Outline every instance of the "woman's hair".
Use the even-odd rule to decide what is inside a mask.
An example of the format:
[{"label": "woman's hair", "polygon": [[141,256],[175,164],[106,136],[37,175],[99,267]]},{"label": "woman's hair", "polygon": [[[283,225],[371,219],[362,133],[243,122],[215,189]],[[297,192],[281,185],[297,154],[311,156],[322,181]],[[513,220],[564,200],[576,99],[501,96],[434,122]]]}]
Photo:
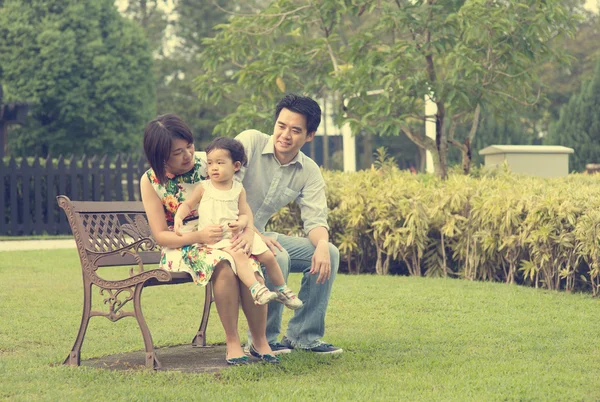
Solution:
[{"label": "woman's hair", "polygon": [[193,143],[193,135],[190,129],[183,120],[174,114],[166,114],[157,117],[146,125],[144,132],[143,146],[146,157],[158,180],[161,184],[165,184],[167,179],[166,176],[165,164],[170,157],[172,142],[175,139],[181,139],[185,140],[189,143]]},{"label": "woman's hair", "polygon": [[241,142],[231,138],[223,137],[217,137],[206,147],[205,151],[207,154],[213,150],[220,149],[228,151],[230,155],[233,162],[239,162],[243,166],[247,166],[247,158],[244,147]]}]

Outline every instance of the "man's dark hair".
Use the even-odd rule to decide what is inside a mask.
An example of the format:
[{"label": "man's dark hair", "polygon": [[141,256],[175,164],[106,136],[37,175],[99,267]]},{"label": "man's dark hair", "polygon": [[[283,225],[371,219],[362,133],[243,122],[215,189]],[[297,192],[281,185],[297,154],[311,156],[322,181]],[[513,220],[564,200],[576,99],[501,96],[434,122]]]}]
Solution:
[{"label": "man's dark hair", "polygon": [[240,162],[242,166],[247,166],[247,158],[244,147],[242,143],[234,139],[226,137],[217,137],[206,147],[205,151],[207,155],[213,150],[218,149],[224,150],[228,151],[233,162]]},{"label": "man's dark hair", "polygon": [[165,164],[170,157],[172,142],[175,139],[183,139],[189,143],[193,143],[193,135],[190,129],[183,120],[174,114],[165,114],[158,117],[148,123],[144,130],[144,137],[143,144],[145,155],[159,182],[164,185],[167,181],[166,176]]},{"label": "man's dark hair", "polygon": [[276,122],[282,109],[285,108],[293,112],[303,115],[306,119],[307,133],[316,132],[321,120],[321,109],[316,101],[309,97],[293,94],[286,94],[277,105],[274,118]]}]

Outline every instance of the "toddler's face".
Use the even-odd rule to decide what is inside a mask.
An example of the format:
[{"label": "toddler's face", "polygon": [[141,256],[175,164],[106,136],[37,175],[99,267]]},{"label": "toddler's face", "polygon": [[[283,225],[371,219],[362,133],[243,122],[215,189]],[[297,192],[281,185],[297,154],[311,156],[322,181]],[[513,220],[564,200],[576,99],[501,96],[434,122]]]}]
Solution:
[{"label": "toddler's face", "polygon": [[214,149],[207,154],[208,172],[210,179],[216,182],[224,183],[232,180],[234,175],[240,168],[240,162],[234,162],[231,157],[229,151],[222,149]]}]

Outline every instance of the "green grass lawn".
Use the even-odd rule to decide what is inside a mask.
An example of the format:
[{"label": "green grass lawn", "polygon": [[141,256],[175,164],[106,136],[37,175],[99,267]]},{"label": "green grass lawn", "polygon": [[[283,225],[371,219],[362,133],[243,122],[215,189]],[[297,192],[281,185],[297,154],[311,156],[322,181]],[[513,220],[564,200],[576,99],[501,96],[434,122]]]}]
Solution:
[{"label": "green grass lawn", "polygon": [[[284,357],[280,366],[260,364],[225,369],[218,374],[189,374],[143,370],[115,371],[87,368],[73,368],[60,365],[72,346],[80,320],[82,296],[79,262],[75,250],[0,252],[0,399],[103,400],[305,400],[600,400],[600,337],[599,302],[588,295],[558,293],[500,284],[421,278],[340,275],[334,287],[327,318],[326,340],[345,349],[345,354],[334,356],[315,356],[309,353],[295,352]],[[147,288],[143,297],[144,311],[157,346],[187,344],[195,333],[201,312],[203,290],[190,285]],[[114,324],[103,318],[93,317],[82,349],[82,359],[144,349],[142,339],[134,319],[124,319]],[[208,331],[208,342],[219,343],[225,340],[216,315],[213,311]],[[300,276],[295,274],[290,279],[291,288],[298,290]],[[283,320],[288,320],[292,314],[287,310]],[[240,333],[246,333],[243,321]]]}]

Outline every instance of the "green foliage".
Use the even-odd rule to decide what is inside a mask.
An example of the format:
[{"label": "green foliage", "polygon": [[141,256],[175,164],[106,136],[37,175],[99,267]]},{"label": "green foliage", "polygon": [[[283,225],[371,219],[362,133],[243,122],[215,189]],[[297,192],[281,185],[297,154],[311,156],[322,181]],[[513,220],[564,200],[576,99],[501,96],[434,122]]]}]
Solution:
[{"label": "green foliage", "polygon": [[600,103],[600,60],[597,64],[593,78],[589,81],[583,83],[581,91],[570,99],[568,104],[561,111],[559,122],[551,127],[550,133],[546,141],[549,144],[561,145],[573,148],[575,152],[570,161],[570,166],[572,170],[580,171],[584,170],[587,163],[600,163],[600,115],[597,110]]},{"label": "green foliage", "polygon": [[[339,97],[337,114],[338,122],[347,121],[355,133],[363,131],[379,135],[398,135],[403,131],[416,143],[433,152],[436,169],[441,176],[445,176],[450,121],[463,124],[469,121],[478,105],[492,111],[509,111],[537,101],[539,78],[534,67],[549,60],[567,61],[566,56],[550,47],[554,38],[572,32],[575,22],[560,0],[537,1],[533,0],[496,2],[446,0],[434,2],[330,0],[302,5],[284,0],[274,2],[260,14],[238,15],[219,27],[220,31],[214,38],[206,39],[202,57],[203,73],[196,78],[196,87],[203,99],[216,103],[225,98],[239,101],[238,109],[215,129],[221,133],[237,132],[269,116],[274,103],[284,91],[299,91],[318,97],[328,95]],[[424,96],[432,93],[438,108],[436,141],[432,140],[419,131],[413,131],[410,124],[424,121]],[[223,71],[223,65],[233,65],[230,70]]]},{"label": "green foliage", "polygon": [[165,33],[168,23],[168,16],[161,6],[167,5],[167,0],[127,0],[124,14],[133,20],[139,26],[143,29],[151,50],[159,55],[163,55],[163,48]]},{"label": "green foliage", "polygon": [[139,149],[140,137],[144,125],[154,114],[155,101],[151,54],[142,31],[119,14],[112,0],[89,0],[73,2],[64,0],[34,0],[27,2],[6,0],[0,13],[0,80],[3,84],[7,101],[26,101],[32,103],[29,121],[24,128],[10,131],[9,150],[14,155],[85,153],[92,154],[127,152]]},{"label": "green foliage", "polygon": [[[488,280],[525,284],[549,289],[590,290],[596,295],[600,282],[600,262],[597,251],[600,243],[600,187],[595,176],[575,175],[566,178],[548,179],[516,175],[504,170],[475,170],[476,177],[452,173],[446,181],[427,175],[416,175],[396,169],[381,151],[375,169],[353,173],[324,171],[330,214],[331,237],[340,250],[343,263],[351,273],[374,272],[379,274],[402,272],[414,275],[461,277],[470,280]],[[299,227],[300,216],[296,209],[280,211],[277,221],[271,221],[271,230],[280,231],[287,227]]]},{"label": "green foliage", "polygon": [[[175,2],[164,0],[128,0],[125,14],[143,29],[154,53],[154,76],[156,84],[156,109],[158,114],[176,113],[192,128],[198,148],[202,148],[212,139],[214,128],[219,121],[235,110],[235,102],[225,100],[218,104],[200,99],[193,89],[193,78],[202,73],[198,54],[203,47],[202,40],[215,34],[214,27],[226,21],[228,15],[222,8],[230,9],[235,8],[242,12],[253,12],[261,1],[247,0],[241,2],[219,1],[219,5],[195,0],[179,0]],[[228,130],[227,135],[231,136],[238,133]],[[223,71],[229,69],[229,65],[223,65]],[[167,14],[169,3],[172,7]]]}]

